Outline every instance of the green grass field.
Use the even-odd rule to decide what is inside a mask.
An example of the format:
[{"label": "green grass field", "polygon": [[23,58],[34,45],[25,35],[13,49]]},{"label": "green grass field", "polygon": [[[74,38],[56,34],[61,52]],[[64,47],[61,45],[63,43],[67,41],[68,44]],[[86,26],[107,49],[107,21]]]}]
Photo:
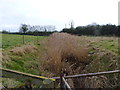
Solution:
[{"label": "green grass field", "polygon": [[[22,39],[23,35],[6,34],[2,34],[2,43],[3,53],[2,51],[3,55],[3,67],[6,68],[16,70],[23,72],[35,74],[36,74],[40,73],[35,70],[38,70],[34,68],[38,66],[38,62],[37,60],[39,55],[38,51],[40,50],[38,49],[40,46],[38,43],[48,37],[44,36],[40,36],[36,37],[38,36],[25,35],[25,43],[24,45]],[[34,54],[30,52],[22,51],[17,53],[17,52],[14,53],[10,51],[13,49],[14,49],[13,51],[17,50],[18,48],[15,47],[19,47],[19,50],[17,51],[24,49],[24,46],[28,46],[26,45],[30,45],[36,48],[35,52],[34,53]],[[32,68],[28,70],[29,67],[34,67],[32,70]],[[28,50],[32,48],[30,47],[29,47]]]},{"label": "green grass field", "polygon": [[[24,45],[22,39],[23,35],[19,35],[7,34],[3,34],[1,35],[2,37],[2,48],[0,53],[3,53],[1,54],[2,56],[2,67],[5,68],[18,71],[32,74],[37,75],[41,73],[39,70],[39,55],[40,53],[39,54],[40,41],[44,40],[44,39],[48,37],[44,36],[40,36],[36,37],[38,36],[25,35],[25,43]],[[22,81],[22,83],[12,79],[9,79],[5,78],[2,83],[6,86],[10,88],[13,88],[18,86],[18,87],[25,84]],[[22,51],[20,52],[11,52],[12,50],[14,51],[18,50],[16,51]],[[35,48],[35,50],[31,49],[33,47]],[[12,82],[10,86],[9,83],[11,82]],[[26,49],[26,51],[23,50]],[[30,49],[31,50],[33,50],[31,52]],[[28,45],[28,49],[27,47]],[[32,52],[33,51],[35,51],[33,52]]]},{"label": "green grass field", "polygon": [[[45,71],[40,71],[39,66],[40,65],[39,58],[41,53],[40,52],[41,44],[37,44],[37,36],[35,36],[25,35],[25,42],[27,42],[23,45],[22,40],[22,35],[3,34],[2,34],[2,45],[3,49],[4,49],[2,53],[3,57],[2,56],[3,61],[2,62],[3,68],[6,68],[23,72],[37,75],[41,74],[46,75],[44,74],[49,75],[49,73]],[[84,36],[80,36],[78,39],[80,44],[82,44],[87,47],[91,49],[90,50],[89,52],[92,52],[91,57],[94,60],[89,64],[85,67],[85,68],[81,73],[97,72],[101,71],[105,71],[118,69],[118,56],[117,58],[118,50],[118,38],[116,37],[96,37]],[[114,84],[114,79],[117,78],[115,75],[107,76],[108,79],[109,77],[109,82],[113,84]],[[31,48],[28,48],[29,51],[26,51],[24,52],[25,47],[24,46],[29,45],[29,44],[35,48],[34,52],[32,52]],[[38,39],[40,41],[44,40],[47,37],[43,36],[39,36]],[[116,86],[120,84],[118,84],[113,85]],[[7,84],[5,81],[4,83],[7,85]],[[20,47],[21,48],[16,48],[16,47]],[[17,52],[20,51],[22,52]],[[24,51],[21,51],[22,50]],[[14,52],[11,52],[12,51]]]},{"label": "green grass field", "polygon": [[[2,34],[2,48],[6,49],[5,48],[15,47],[15,46],[23,44],[23,35],[19,35],[9,34]],[[25,35],[25,43],[31,42],[34,43],[32,42],[37,42],[37,40],[41,40],[46,37],[44,36],[40,36],[36,37],[38,36]]]}]

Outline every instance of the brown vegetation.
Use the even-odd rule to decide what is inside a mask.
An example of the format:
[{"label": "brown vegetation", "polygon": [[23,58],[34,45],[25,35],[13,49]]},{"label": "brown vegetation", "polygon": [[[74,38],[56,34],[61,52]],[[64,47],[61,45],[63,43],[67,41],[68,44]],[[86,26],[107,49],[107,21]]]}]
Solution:
[{"label": "brown vegetation", "polygon": [[2,52],[1,51],[0,58],[1,58],[0,63],[3,64],[9,61],[10,61],[10,59],[8,55],[6,54],[8,53]]},{"label": "brown vegetation", "polygon": [[25,53],[33,53],[36,49],[37,48],[33,45],[24,45],[20,47],[16,47],[9,51],[12,52],[13,54],[20,55],[25,55]]},{"label": "brown vegetation", "polygon": [[[47,40],[42,43],[41,50],[41,57],[40,61],[41,65],[40,71],[43,67],[43,70],[50,73],[50,75],[47,72],[47,76],[50,76],[50,77],[55,76],[59,76],[62,68],[63,73],[68,74],[66,75],[75,74],[95,72],[99,72],[104,71],[114,70],[118,69],[119,65],[118,66],[117,54],[114,53],[109,50],[103,49],[99,45],[94,45],[96,44],[103,41],[108,41],[117,40],[117,38],[109,37],[111,38],[105,37],[92,37],[82,36],[80,37],[64,33],[54,33]],[[109,88],[116,87],[119,85],[118,82],[118,74],[114,74],[110,75],[105,75],[97,76],[82,78],[68,79],[68,83],[69,83],[71,87],[82,88]],[[89,49],[86,49],[87,46]],[[116,44],[118,43],[113,43]],[[90,51],[88,50],[90,49]]]},{"label": "brown vegetation", "polygon": [[49,40],[47,40],[42,43],[41,50],[41,62],[40,62],[44,70],[48,70],[46,71],[53,73],[58,76],[61,72],[61,67],[63,72],[68,74],[72,74],[77,71],[77,72],[79,71],[80,73],[80,71],[83,67],[85,65],[89,62],[88,55],[88,53],[87,48],[86,48],[79,44],[79,43],[77,39],[79,37],[65,33],[55,33],[51,35],[48,39]]},{"label": "brown vegetation", "polygon": [[[110,71],[114,70],[118,70],[120,66],[119,65],[118,59],[118,55],[110,52],[108,51],[103,50],[99,49],[98,50],[96,47],[95,52],[92,56],[94,57],[94,60],[88,65],[86,65],[86,66],[82,72],[82,73],[86,73],[99,72]],[[115,88],[119,86],[120,85],[119,78],[119,74],[109,74],[105,75],[97,76],[82,78],[78,80],[80,81],[79,85],[84,83],[83,87],[90,88]]]},{"label": "brown vegetation", "polygon": [[[106,41],[110,42],[114,42],[113,43],[114,46],[115,44],[117,49],[118,41],[117,43],[118,38],[116,37],[89,37],[84,36],[80,37],[80,38],[84,37],[85,39],[84,40],[88,43],[86,43],[91,50],[90,50],[89,54],[92,58],[93,60],[87,65],[86,66],[82,72],[80,73],[89,73],[100,72],[107,71],[118,70],[120,66],[118,61],[119,61],[118,57],[118,53],[116,51],[116,53],[112,51],[109,49],[104,48],[100,47],[103,45],[99,46],[99,44],[102,42],[106,42]],[[75,81],[78,81],[79,82],[78,85],[80,88],[108,88],[115,88],[119,86],[120,86],[119,78],[119,74],[108,74],[106,75],[94,76],[92,77],[80,78]],[[81,39],[78,40],[81,41]]]}]

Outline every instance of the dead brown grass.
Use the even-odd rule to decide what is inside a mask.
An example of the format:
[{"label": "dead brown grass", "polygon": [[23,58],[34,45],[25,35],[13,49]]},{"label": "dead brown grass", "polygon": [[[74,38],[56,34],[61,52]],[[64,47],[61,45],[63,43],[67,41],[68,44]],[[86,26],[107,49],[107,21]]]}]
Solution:
[{"label": "dead brown grass", "polygon": [[53,73],[58,76],[60,74],[61,70],[62,67],[62,71],[67,73],[72,75],[75,70],[79,70],[83,69],[79,67],[82,67],[82,64],[85,64],[89,62],[88,56],[88,52],[86,48],[78,43],[77,36],[72,35],[65,33],[55,33],[51,35],[48,39],[49,40],[44,41],[41,46],[41,57],[40,62],[42,66],[40,66],[44,68],[43,69]]},{"label": "dead brown grass", "polygon": [[0,59],[1,66],[9,61],[10,61],[10,59],[6,52],[1,52],[0,57],[1,61]]},{"label": "dead brown grass", "polygon": [[[64,72],[68,74],[74,74],[98,72],[113,70],[119,69],[118,68],[119,66],[117,58],[118,58],[117,54],[115,54],[104,48],[102,48],[99,46],[99,42],[106,41],[114,41],[116,43],[115,41],[119,40],[115,37],[93,37],[81,36],[79,37],[71,35],[64,33],[53,33],[46,41],[42,43],[41,52],[41,67],[43,67],[43,70],[50,73],[50,77],[55,76],[59,76],[59,75],[61,71],[61,66],[63,71]],[[119,78],[118,74],[112,74],[110,75],[106,75],[96,76],[83,78],[68,79],[68,83],[69,83],[71,87],[76,88],[111,88],[119,86]],[[86,49],[87,46],[90,50],[88,54],[88,49]],[[47,73],[47,76],[49,76],[49,74]],[[85,64],[90,63],[87,65]],[[93,59],[92,61],[90,60]],[[98,46],[97,44],[98,42]],[[89,56],[91,57],[88,57]]]},{"label": "dead brown grass", "polygon": [[33,45],[22,45],[24,46],[16,47],[15,47],[11,50],[9,51],[12,52],[13,54],[20,55],[25,55],[25,53],[33,53],[36,49],[37,48]]}]

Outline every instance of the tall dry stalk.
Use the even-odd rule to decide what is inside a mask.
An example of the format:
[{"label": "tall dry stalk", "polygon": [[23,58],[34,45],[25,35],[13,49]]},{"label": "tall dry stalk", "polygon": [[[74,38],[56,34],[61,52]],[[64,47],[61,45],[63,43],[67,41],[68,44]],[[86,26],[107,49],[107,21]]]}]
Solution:
[{"label": "tall dry stalk", "polygon": [[72,74],[73,72],[74,71],[78,69],[79,67],[79,71],[81,66],[82,68],[82,64],[85,64],[89,62],[88,57],[87,49],[79,44],[77,39],[79,38],[76,36],[65,33],[53,33],[48,39],[41,44],[41,58],[40,60],[41,66],[43,69],[48,71],[58,76],[60,74],[61,70],[61,67],[63,71],[67,73]]}]

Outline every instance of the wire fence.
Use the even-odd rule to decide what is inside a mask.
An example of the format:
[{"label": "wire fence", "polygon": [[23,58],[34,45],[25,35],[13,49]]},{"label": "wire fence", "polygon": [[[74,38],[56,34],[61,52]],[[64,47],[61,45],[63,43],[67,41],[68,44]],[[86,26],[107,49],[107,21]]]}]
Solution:
[{"label": "wire fence", "polygon": [[0,68],[0,72],[2,72],[0,75],[0,77],[5,78],[10,78],[21,81],[25,83],[28,83],[43,87],[43,86],[47,86],[47,85],[51,86],[51,89],[53,87],[55,80],[55,79],[45,77],[41,76],[35,75],[30,74],[17,71],[13,70]]},{"label": "wire fence", "polygon": [[109,74],[120,73],[120,70],[114,70],[112,71],[99,72],[93,73],[81,74],[73,75],[60,77],[53,77],[51,78],[58,80],[56,79],[60,80],[58,79],[62,78],[62,81],[60,82],[64,83],[61,85],[64,85],[60,87],[61,89],[62,90],[64,88],[66,90],[71,90],[71,87],[70,86],[65,79],[74,78],[87,77],[95,76]]},{"label": "wire fence", "polygon": [[[92,73],[84,74],[80,74],[67,76],[64,76],[65,79],[72,78],[85,77],[95,76],[100,75],[107,74],[116,73],[120,73],[120,70],[112,70],[114,71],[110,71],[100,72]],[[60,79],[60,77],[51,77],[54,79]]]},{"label": "wire fence", "polygon": [[[86,74],[81,74],[66,76],[62,76],[61,74],[61,77],[55,77],[49,78],[41,76],[34,75],[20,72],[13,70],[6,69],[0,68],[0,69],[2,73],[1,77],[6,78],[13,78],[19,80],[25,81],[29,81],[33,84],[36,84],[41,86],[41,89],[43,85],[44,86],[45,89],[45,86],[43,84],[44,81],[44,84],[47,83],[45,84],[51,86],[51,88],[56,88],[56,85],[55,84],[58,79],[60,82],[60,86],[61,90],[65,89],[66,90],[71,90],[71,88],[67,81],[66,80],[66,79],[73,78],[88,77],[102,75],[109,74],[120,73],[120,70],[107,71],[103,72],[90,73]],[[60,80],[61,78],[61,82]]]}]

